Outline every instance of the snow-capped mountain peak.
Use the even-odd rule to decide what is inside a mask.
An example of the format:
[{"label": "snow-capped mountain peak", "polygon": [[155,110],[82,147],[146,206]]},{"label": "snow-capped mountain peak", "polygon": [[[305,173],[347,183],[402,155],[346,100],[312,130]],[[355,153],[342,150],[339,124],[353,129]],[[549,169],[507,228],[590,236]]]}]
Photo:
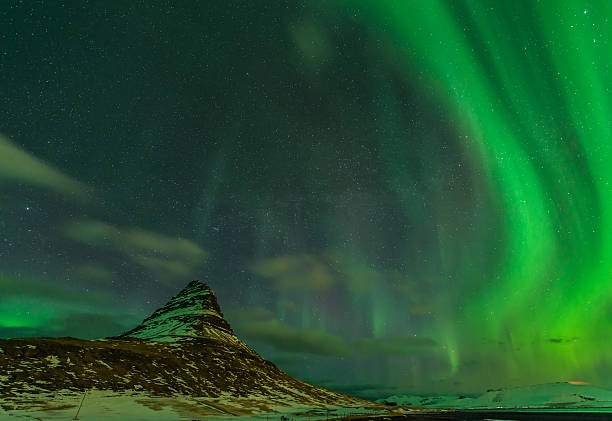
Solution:
[{"label": "snow-capped mountain peak", "polygon": [[186,340],[209,339],[234,342],[238,341],[229,325],[224,318],[213,292],[205,283],[196,280],[191,282],[178,294],[147,318],[137,327],[121,335],[121,337],[129,337],[164,342],[173,342]]}]

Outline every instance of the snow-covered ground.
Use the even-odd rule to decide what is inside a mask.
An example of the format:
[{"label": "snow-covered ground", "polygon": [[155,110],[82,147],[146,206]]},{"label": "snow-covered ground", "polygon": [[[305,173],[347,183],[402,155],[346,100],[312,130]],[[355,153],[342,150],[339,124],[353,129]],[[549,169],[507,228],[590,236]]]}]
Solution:
[{"label": "snow-covered ground", "polygon": [[[79,413],[79,419],[88,421],[117,420],[121,419],[134,421],[147,420],[176,420],[188,418],[192,419],[213,414],[217,412],[205,406],[197,407],[192,403],[179,399],[160,399],[153,402],[146,395],[137,393],[119,394],[114,392],[92,391],[86,395]],[[31,405],[26,404],[24,409],[8,410],[4,412],[4,416],[12,420],[22,419],[33,420],[69,420],[74,419],[82,399],[83,395],[65,392],[48,399],[41,399],[40,395],[22,396],[22,401],[31,402]]]},{"label": "snow-covered ground", "polygon": [[[262,397],[255,396],[243,399],[242,405],[236,406],[237,398],[192,398],[184,396],[168,397],[154,397],[142,392],[119,393],[110,391],[91,390],[84,395],[69,391],[59,391],[52,395],[24,394],[19,398],[19,409],[0,409],[0,421],[9,420],[73,420],[82,401],[83,403],[78,416],[79,420],[88,421],[118,420],[125,421],[153,421],[196,420],[224,421],[269,420],[279,419],[283,413],[291,418],[316,419],[340,417],[352,414],[374,414],[386,412],[378,409],[337,407],[313,408],[301,405],[272,405],[268,402],[263,405],[268,411],[257,410],[258,402]],[[0,398],[0,405],[12,405],[16,402]]]},{"label": "snow-covered ground", "polygon": [[400,405],[434,408],[473,409],[564,409],[591,408],[612,408],[612,391],[588,385],[576,384],[564,382],[494,390],[475,396],[442,395],[438,396],[419,396],[413,395],[391,396],[381,401],[394,402]]}]

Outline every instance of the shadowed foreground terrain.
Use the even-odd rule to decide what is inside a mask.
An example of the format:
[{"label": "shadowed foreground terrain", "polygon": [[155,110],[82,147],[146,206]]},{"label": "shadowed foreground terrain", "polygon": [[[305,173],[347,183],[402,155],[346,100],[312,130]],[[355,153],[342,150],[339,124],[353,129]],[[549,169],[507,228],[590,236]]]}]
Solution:
[{"label": "shadowed foreground terrain", "polygon": [[591,421],[607,421],[612,419],[612,413],[568,412],[519,412],[503,411],[476,410],[472,411],[453,411],[433,413],[419,413],[388,417],[378,418],[368,417],[352,417],[350,421],[383,420],[403,421],[401,420],[412,421],[446,420],[501,421],[572,421],[576,420]]}]

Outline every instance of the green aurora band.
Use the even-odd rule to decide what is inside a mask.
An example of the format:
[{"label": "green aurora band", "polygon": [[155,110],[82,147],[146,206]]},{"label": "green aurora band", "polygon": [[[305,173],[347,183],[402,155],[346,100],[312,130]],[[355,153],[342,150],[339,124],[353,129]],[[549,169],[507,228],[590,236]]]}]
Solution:
[{"label": "green aurora band", "polygon": [[[141,8],[117,3],[104,10],[84,7],[77,19],[64,12],[22,7],[14,20],[23,44],[11,41],[13,99],[5,107],[15,126],[0,138],[0,186],[9,198],[1,204],[0,331],[4,337],[52,335],[95,337],[118,334],[134,326],[194,276],[211,283],[236,334],[292,375],[327,386],[372,387],[374,398],[405,392],[480,392],[489,387],[578,380],[612,388],[612,296],[612,188],[611,3],[607,1],[343,0],[303,4],[267,1],[268,9],[238,1],[181,8],[171,18],[163,1]],[[53,36],[40,37],[26,17],[32,14]],[[78,120],[61,106],[66,100],[84,113]],[[50,78],[58,91],[45,91],[40,82]],[[70,29],[72,20],[92,23],[91,27]],[[32,67],[33,62],[61,63],[56,67]],[[108,24],[110,38],[96,29]]]},{"label": "green aurora band", "polygon": [[[608,385],[610,330],[611,325],[610,286],[612,279],[612,201],[610,61],[612,63],[609,21],[612,11],[610,2],[495,2],[459,1],[384,1],[360,3],[362,23],[389,36],[406,70],[416,65],[436,89],[431,95],[445,107],[462,134],[463,147],[478,168],[477,175],[486,180],[481,193],[493,195],[503,215],[505,239],[496,276],[483,279],[478,266],[465,262],[463,277],[471,286],[458,291],[454,303],[439,326],[439,337],[445,344],[451,374],[473,377],[459,370],[463,357],[488,362],[482,369],[502,383],[521,372],[522,383],[582,379]],[[440,242],[442,257],[448,240],[442,232]],[[492,340],[486,345],[478,343],[483,336]],[[406,186],[396,185],[398,192]]]}]

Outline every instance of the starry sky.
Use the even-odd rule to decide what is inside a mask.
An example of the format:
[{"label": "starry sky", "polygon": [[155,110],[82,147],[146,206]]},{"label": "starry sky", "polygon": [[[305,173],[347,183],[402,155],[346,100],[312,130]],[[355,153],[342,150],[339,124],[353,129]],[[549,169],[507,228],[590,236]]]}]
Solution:
[{"label": "starry sky", "polygon": [[478,392],[493,387],[579,380],[611,388],[612,295],[612,187],[611,4],[606,1],[393,1],[389,0],[169,2],[25,2],[6,0],[0,8],[0,337],[39,336],[102,337],[126,332],[195,278],[209,283],[238,336],[291,375],[334,389],[370,398],[409,392]]}]

